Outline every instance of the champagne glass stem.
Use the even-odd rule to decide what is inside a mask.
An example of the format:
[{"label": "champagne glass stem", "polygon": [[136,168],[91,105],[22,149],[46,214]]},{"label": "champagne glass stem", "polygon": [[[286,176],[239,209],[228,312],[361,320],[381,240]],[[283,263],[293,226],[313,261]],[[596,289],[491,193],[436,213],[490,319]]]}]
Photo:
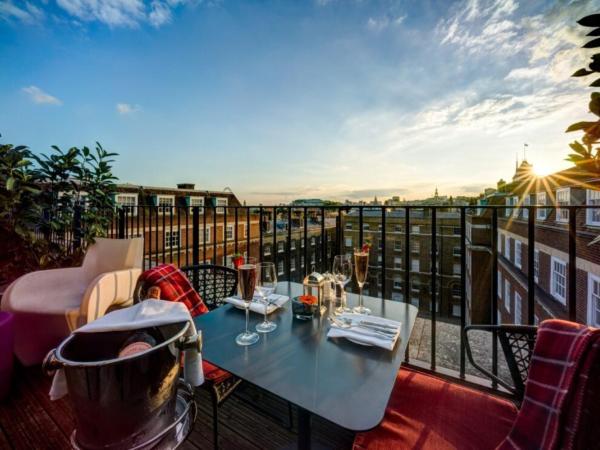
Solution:
[{"label": "champagne glass stem", "polygon": [[359,307],[363,308],[363,286],[361,285],[359,285]]},{"label": "champagne glass stem", "polygon": [[248,334],[249,334],[249,328],[248,330],[249,324],[249,305],[246,305],[245,312],[246,320],[245,325],[246,323],[245,329],[245,333]]},{"label": "champagne glass stem", "polygon": [[264,312],[264,322],[267,323],[268,321],[267,317],[268,305],[267,297],[264,297],[263,300],[265,305]]}]

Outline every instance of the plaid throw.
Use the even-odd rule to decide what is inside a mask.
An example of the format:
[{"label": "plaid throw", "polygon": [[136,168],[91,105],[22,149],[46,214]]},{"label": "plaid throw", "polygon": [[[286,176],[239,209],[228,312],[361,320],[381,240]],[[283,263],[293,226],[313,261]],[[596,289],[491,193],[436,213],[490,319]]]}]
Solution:
[{"label": "plaid throw", "polygon": [[563,449],[580,448],[581,443],[575,441],[581,437],[586,420],[581,420],[585,413],[584,401],[592,383],[598,384],[588,375],[597,368],[600,358],[600,329],[594,329],[575,323],[559,320],[547,320],[540,325],[527,380],[524,400],[511,431],[497,449],[501,450],[516,449]]},{"label": "plaid throw", "polygon": [[178,268],[171,264],[161,264],[142,273],[140,279],[148,286],[157,286],[160,290],[160,299],[164,300],[180,302],[184,303],[190,312],[192,317],[208,312],[208,309],[197,292],[194,290],[185,274]]}]

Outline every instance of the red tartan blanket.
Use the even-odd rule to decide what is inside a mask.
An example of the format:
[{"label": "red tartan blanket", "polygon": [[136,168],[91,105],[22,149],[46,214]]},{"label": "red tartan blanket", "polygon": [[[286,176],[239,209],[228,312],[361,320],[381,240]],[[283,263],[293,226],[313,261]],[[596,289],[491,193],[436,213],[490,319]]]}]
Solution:
[{"label": "red tartan blanket", "polygon": [[190,312],[192,317],[208,312],[208,309],[197,292],[193,288],[185,274],[178,268],[171,264],[161,264],[142,273],[140,279],[149,286],[157,286],[160,290],[160,299],[164,300],[180,302],[184,303]]},{"label": "red tartan blanket", "polygon": [[592,381],[590,375],[592,369],[596,374],[600,358],[600,329],[593,329],[580,324],[559,320],[547,320],[540,325],[528,375],[523,403],[510,433],[498,447],[498,450],[519,449],[559,449],[581,448],[581,441],[577,442],[585,432],[581,432],[587,420],[581,420],[585,415],[584,403],[591,387],[598,389],[597,381]]}]

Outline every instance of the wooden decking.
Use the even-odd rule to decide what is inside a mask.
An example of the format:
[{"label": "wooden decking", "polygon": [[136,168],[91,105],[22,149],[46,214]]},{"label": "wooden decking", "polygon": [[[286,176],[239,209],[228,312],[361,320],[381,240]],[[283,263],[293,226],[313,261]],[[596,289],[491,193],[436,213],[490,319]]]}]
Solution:
[{"label": "wooden decking", "polygon": [[[39,367],[17,368],[10,396],[0,403],[0,449],[30,450],[57,449],[71,449],[69,437],[74,427],[74,417],[67,399],[51,402],[47,396],[51,381],[43,376]],[[296,442],[295,432],[297,423],[294,411],[294,425],[292,430],[287,429],[288,412],[287,404],[280,399],[248,385],[241,385],[231,398],[227,400],[220,410],[220,449],[294,449]],[[188,450],[213,449],[212,432],[212,414],[208,394],[203,391],[198,391],[197,398],[199,413],[194,429],[189,438],[180,448]],[[348,449],[352,446],[353,434],[321,419],[315,418],[313,422],[313,448]]]}]

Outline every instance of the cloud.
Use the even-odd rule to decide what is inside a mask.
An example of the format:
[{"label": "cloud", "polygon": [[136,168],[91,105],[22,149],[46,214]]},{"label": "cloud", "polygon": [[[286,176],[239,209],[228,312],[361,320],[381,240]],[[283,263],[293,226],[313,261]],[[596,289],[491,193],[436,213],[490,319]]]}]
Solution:
[{"label": "cloud", "polygon": [[44,19],[44,12],[32,3],[26,1],[22,5],[18,6],[11,1],[0,1],[0,18],[9,21],[16,20],[28,24],[36,24],[40,22]]},{"label": "cloud", "polygon": [[391,26],[398,26],[402,24],[406,17],[406,15],[401,15],[394,18],[388,16],[384,16],[379,18],[369,17],[366,25],[369,30],[375,32],[380,32],[387,28]]},{"label": "cloud", "polygon": [[[149,1],[141,0],[56,0],[59,7],[71,16],[81,21],[86,22],[98,21],[112,27],[125,27],[134,28],[143,23],[147,23],[157,28],[172,21],[173,10],[182,5],[193,2],[190,0],[153,0]],[[203,2],[199,0],[195,3],[204,3],[207,7],[216,5],[220,2],[210,1]]]},{"label": "cloud", "polygon": [[141,110],[141,107],[138,105],[134,105],[126,103],[117,103],[116,108],[117,112],[121,115],[130,115],[135,113]]},{"label": "cloud", "polygon": [[55,97],[45,92],[38,87],[32,85],[28,87],[22,88],[22,91],[29,95],[30,98],[34,103],[41,104],[62,105],[62,101]]}]

